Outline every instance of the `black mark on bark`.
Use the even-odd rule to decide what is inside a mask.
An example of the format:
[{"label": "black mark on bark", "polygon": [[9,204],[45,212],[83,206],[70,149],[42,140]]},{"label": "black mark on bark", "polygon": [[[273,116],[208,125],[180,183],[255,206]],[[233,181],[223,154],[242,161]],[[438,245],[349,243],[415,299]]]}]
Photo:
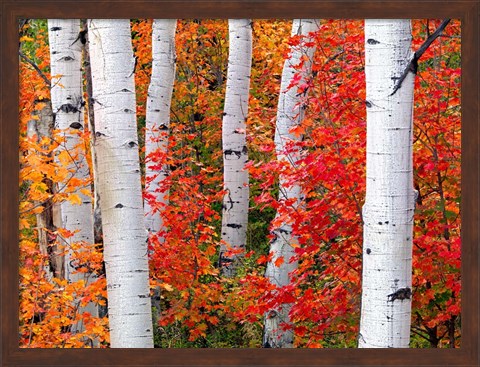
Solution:
[{"label": "black mark on bark", "polygon": [[60,111],[67,113],[74,112],[79,112],[78,108],[74,106],[71,104],[64,104],[60,106],[57,112]]},{"label": "black mark on bark", "polygon": [[392,302],[398,299],[398,300],[411,299],[411,295],[412,295],[411,289],[408,287],[404,288],[401,288],[399,289],[395,292],[386,296],[390,299],[386,302]]},{"label": "black mark on bark", "polygon": [[242,151],[230,149],[226,149],[224,152],[225,156],[228,155],[234,155],[234,154],[239,158],[240,158],[245,149],[245,153],[246,152],[246,148],[245,146],[243,150],[242,148]]},{"label": "black mark on bark", "polygon": [[238,229],[242,227],[242,225],[238,224],[230,224],[230,223],[226,225],[228,227]]},{"label": "black mark on bark", "polygon": [[74,123],[70,124],[70,127],[74,129],[79,129],[83,128],[82,124],[81,124],[78,122],[72,122]]}]

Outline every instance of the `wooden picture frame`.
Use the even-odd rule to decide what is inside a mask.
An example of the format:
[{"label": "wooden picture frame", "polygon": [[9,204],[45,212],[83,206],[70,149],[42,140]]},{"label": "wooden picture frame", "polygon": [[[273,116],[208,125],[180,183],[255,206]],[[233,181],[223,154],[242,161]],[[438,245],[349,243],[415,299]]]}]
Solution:
[{"label": "wooden picture frame", "polygon": [[[405,0],[399,1],[265,0],[226,1],[128,0],[51,0],[47,1],[19,0],[1,0],[1,120],[0,135],[1,157],[1,292],[2,366],[40,365],[51,366],[154,365],[158,366],[177,365],[194,366],[263,365],[307,366],[324,365],[427,365],[474,366],[479,364],[479,270],[478,265],[479,225],[479,145],[479,89],[479,26],[480,0],[448,1],[435,0],[431,1]],[[18,20],[22,18],[255,18],[310,18],[314,16],[318,18],[456,18],[462,21],[462,159],[461,201],[462,233],[462,340],[460,349],[369,349],[330,349],[275,350],[263,349],[106,349],[69,349],[20,349],[18,345],[18,261],[19,257],[18,238],[18,174],[19,170],[18,153]]]}]

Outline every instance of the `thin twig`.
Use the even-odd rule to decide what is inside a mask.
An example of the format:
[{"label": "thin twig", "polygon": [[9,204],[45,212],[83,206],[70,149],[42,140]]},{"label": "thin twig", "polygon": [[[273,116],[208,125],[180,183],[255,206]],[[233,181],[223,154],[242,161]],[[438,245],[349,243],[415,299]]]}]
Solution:
[{"label": "thin twig", "polygon": [[50,89],[51,85],[51,84],[49,80],[46,76],[41,70],[35,63],[34,61],[33,61],[28,57],[21,51],[19,51],[19,56],[23,59],[35,69],[41,78],[45,81],[46,84]]}]

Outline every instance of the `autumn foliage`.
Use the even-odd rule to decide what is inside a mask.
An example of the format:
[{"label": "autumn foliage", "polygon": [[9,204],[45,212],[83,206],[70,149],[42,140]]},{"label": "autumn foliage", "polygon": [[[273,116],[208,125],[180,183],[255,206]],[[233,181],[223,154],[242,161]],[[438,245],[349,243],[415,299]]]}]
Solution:
[{"label": "autumn foliage", "polygon": [[[317,49],[311,74],[299,85],[300,73],[290,87],[299,87],[302,92],[298,108],[305,111],[305,120],[291,132],[303,136],[301,158],[293,170],[275,159],[274,137],[276,112],[282,67],[291,47],[305,41],[298,36],[290,37],[291,20],[254,20],[253,25],[253,57],[247,133],[251,190],[247,248],[240,271],[234,279],[221,277],[218,265],[222,203],[222,165],[221,128],[228,54],[228,29],[227,20],[179,20],[176,37],[177,69],[171,108],[171,125],[168,153],[142,154],[143,164],[147,161],[170,166],[170,174],[159,189],[170,194],[167,207],[155,202],[155,197],[146,198],[163,219],[167,229],[149,237],[150,276],[152,289],[159,288],[160,319],[154,330],[156,347],[261,347],[264,313],[283,303],[294,303],[291,313],[297,347],[318,348],[356,347],[361,297],[362,209],[365,192],[365,160],[366,130],[363,20],[324,20],[314,37]],[[20,347],[108,347],[108,316],[101,313],[99,317],[78,313],[78,306],[93,302],[104,308],[107,298],[101,244],[71,243],[66,228],[40,227],[38,216],[62,200],[77,202],[76,188],[92,188],[93,178],[85,182],[72,178],[66,167],[77,156],[74,151],[54,161],[55,148],[62,143],[62,133],[53,127],[50,137],[38,133],[43,109],[49,106],[50,90],[43,77],[23,58],[20,63],[20,269]],[[456,347],[460,346],[461,255],[460,225],[461,127],[460,100],[460,23],[453,20],[422,57],[416,79],[414,115],[414,183],[419,193],[414,220],[412,347]],[[270,230],[276,211],[280,214],[276,221],[290,221],[299,244],[295,252],[299,265],[292,283],[278,290],[263,275],[269,257]],[[151,20],[132,20],[132,41],[137,60],[135,72],[140,149],[144,149],[146,98],[151,69]],[[23,26],[21,33],[22,52],[50,79],[46,21],[34,20]],[[69,283],[59,273],[51,272],[53,260],[68,249],[75,251],[76,271],[95,275],[95,280],[86,287],[84,281]],[[300,206],[277,201],[279,173],[291,184],[300,182],[304,198]],[[436,28],[440,21],[413,20],[413,49],[416,50]],[[81,143],[76,149],[90,155],[90,131],[80,130]],[[85,327],[81,333],[72,333],[72,325],[81,321]],[[39,245],[41,236],[48,238],[46,250]],[[56,194],[56,184],[72,189]],[[35,125],[37,134],[27,133]]]}]

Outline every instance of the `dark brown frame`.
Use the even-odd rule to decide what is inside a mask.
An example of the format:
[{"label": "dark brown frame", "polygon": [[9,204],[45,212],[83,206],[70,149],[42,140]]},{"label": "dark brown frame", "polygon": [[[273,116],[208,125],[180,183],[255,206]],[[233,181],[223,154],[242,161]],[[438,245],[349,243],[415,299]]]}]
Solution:
[{"label": "dark brown frame", "polygon": [[[478,248],[479,240],[479,116],[479,30],[480,0],[457,0],[351,1],[313,0],[308,1],[278,0],[211,1],[183,0],[108,0],[1,0],[1,120],[0,132],[1,164],[1,296],[1,342],[2,366],[46,365],[84,366],[167,365],[199,366],[216,365],[283,365],[287,366],[340,365],[428,365],[479,366],[479,292]],[[460,349],[369,349],[294,350],[250,349],[156,349],[152,350],[130,349],[107,350],[69,349],[19,349],[18,344],[18,201],[19,197],[18,182],[19,165],[18,158],[18,18],[103,18],[358,18],[456,18],[462,20],[462,204],[462,340]]]}]

